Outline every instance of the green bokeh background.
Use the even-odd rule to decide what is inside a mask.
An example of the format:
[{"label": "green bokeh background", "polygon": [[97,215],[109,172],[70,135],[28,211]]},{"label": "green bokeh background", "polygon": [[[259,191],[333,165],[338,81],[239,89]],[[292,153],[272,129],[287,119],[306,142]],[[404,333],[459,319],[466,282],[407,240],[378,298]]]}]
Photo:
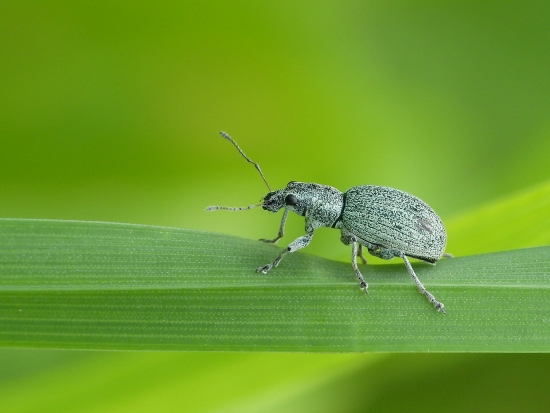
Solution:
[{"label": "green bokeh background", "polygon": [[[251,205],[267,192],[260,178],[216,132],[226,129],[262,168],[273,188],[280,188],[290,180],[319,182],[344,189],[359,184],[381,184],[406,190],[429,202],[445,221],[478,206],[549,179],[550,133],[550,3],[539,1],[349,1],[119,2],[0,1],[0,217],[98,220],[174,226],[224,232],[250,238],[275,237],[280,217],[258,209],[240,213],[206,213],[205,205]],[[546,377],[550,361],[547,356],[401,355],[347,355],[144,353],[102,353],[24,350],[0,351],[0,394],[12,397],[2,411],[156,411],[258,411],[333,411],[389,410],[402,404],[410,411],[427,407],[418,394],[403,390],[412,382],[444,411],[465,411],[479,405],[487,411],[513,411],[518,397],[527,411],[541,408],[545,391],[535,392]],[[319,231],[307,252],[346,261],[350,251],[340,243],[338,234],[328,229]],[[291,216],[285,243],[303,232],[303,219]],[[200,380],[203,365],[214,377],[207,385]],[[226,396],[218,391],[229,383],[236,389]],[[32,406],[26,394],[36,394]]]}]

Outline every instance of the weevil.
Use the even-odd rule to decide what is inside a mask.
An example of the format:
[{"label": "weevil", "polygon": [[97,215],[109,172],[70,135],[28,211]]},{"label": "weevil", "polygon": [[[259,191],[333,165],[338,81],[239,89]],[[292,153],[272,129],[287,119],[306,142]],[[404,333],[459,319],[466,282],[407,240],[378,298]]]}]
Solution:
[{"label": "weevil", "polygon": [[253,164],[261,176],[269,190],[259,204],[242,207],[211,206],[206,210],[245,210],[260,206],[265,210],[275,212],[284,209],[282,218],[277,236],[272,239],[260,239],[264,242],[274,244],[283,237],[285,224],[290,210],[305,218],[305,235],[297,238],[284,249],[274,261],[257,268],[256,272],[266,273],[279,264],[285,255],[308,246],[312,239],[315,230],[323,226],[341,230],[341,242],[351,246],[351,263],[362,290],[368,294],[368,286],[357,264],[357,256],[366,265],[367,261],[363,254],[363,246],[371,255],[387,260],[397,257],[402,258],[407,269],[420,291],[434,306],[436,310],[444,314],[444,304],[436,299],[423,285],[415,273],[408,257],[415,258],[435,265],[436,261],[443,257],[453,256],[445,252],[447,234],[442,221],[432,208],[418,198],[404,191],[383,186],[369,185],[356,186],[342,192],[333,187],[325,185],[292,181],[283,189],[272,191],[258,163],[248,158],[236,142],[226,132],[220,132],[221,136],[231,142],[248,163]]}]

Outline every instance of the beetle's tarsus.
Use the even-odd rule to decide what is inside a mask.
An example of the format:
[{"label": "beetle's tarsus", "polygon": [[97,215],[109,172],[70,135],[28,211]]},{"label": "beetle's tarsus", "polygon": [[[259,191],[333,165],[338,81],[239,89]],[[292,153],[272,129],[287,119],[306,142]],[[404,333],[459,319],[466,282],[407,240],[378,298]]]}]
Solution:
[{"label": "beetle's tarsus", "polygon": [[268,274],[267,273],[273,266],[273,264],[268,264],[261,267],[259,267],[256,269],[256,273],[258,273],[260,272],[264,274]]},{"label": "beetle's tarsus", "polygon": [[279,237],[275,238],[270,240],[271,239],[260,239],[258,240],[266,243],[274,244],[277,243],[280,238],[281,240],[281,237]]}]

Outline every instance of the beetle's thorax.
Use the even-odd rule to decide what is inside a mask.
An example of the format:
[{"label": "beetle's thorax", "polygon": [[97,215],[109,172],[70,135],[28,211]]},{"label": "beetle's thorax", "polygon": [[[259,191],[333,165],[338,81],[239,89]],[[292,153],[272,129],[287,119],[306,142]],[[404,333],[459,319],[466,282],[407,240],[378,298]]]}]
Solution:
[{"label": "beetle's thorax", "polygon": [[309,220],[317,222],[319,226],[334,227],[341,215],[343,206],[343,193],[334,187],[312,183],[306,183],[291,181],[285,188],[268,193],[263,199],[262,209],[276,212],[282,208],[286,208],[302,216],[306,216]]}]

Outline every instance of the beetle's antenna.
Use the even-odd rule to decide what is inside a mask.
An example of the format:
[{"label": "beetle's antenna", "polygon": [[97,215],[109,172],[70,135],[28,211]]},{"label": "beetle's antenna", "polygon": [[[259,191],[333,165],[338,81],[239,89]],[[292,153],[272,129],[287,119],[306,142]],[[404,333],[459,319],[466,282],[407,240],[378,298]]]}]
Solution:
[{"label": "beetle's antenna", "polygon": [[[265,177],[262,172],[260,167],[259,164],[253,161],[245,155],[245,154],[239,146],[226,132],[220,131],[220,135],[231,142],[245,159],[247,162],[252,163],[260,174],[265,183],[271,193],[271,189]],[[248,207],[246,208],[241,208],[244,209],[251,209]]]},{"label": "beetle's antenna", "polygon": [[207,211],[224,210],[239,211],[252,209],[263,204],[261,203],[253,205],[252,205],[245,207],[237,207],[217,206],[210,206],[206,208]]}]

